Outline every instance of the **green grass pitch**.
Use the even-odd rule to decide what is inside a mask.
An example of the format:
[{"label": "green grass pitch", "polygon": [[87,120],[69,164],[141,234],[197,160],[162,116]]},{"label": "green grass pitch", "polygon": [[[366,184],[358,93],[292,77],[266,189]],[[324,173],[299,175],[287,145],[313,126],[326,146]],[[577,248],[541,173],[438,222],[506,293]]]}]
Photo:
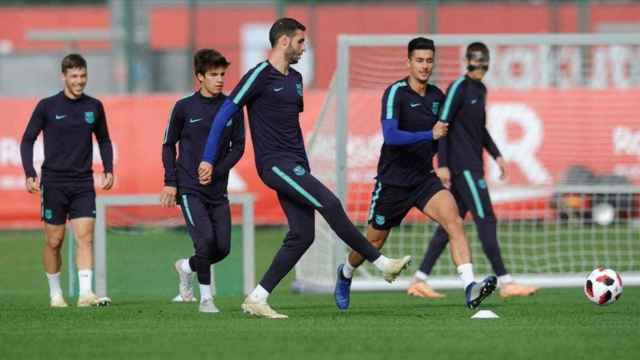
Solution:
[{"label": "green grass pitch", "polygon": [[[46,283],[41,266],[41,234],[36,232],[0,232],[0,359],[264,359],[585,359],[590,358],[637,359],[640,352],[640,288],[627,287],[619,302],[609,307],[599,307],[588,302],[580,289],[544,289],[534,297],[504,301],[494,296],[481,307],[495,311],[502,318],[495,320],[469,320],[474,311],[462,307],[462,291],[447,292],[447,300],[427,301],[409,297],[402,293],[354,293],[350,311],[340,312],[336,309],[331,295],[297,295],[287,292],[292,279],[290,274],[270,299],[271,305],[291,318],[278,321],[249,318],[240,312],[241,296],[222,295],[215,300],[222,313],[213,316],[199,315],[196,304],[172,304],[168,300],[176,294],[176,281],[170,267],[171,261],[191,250],[190,242],[182,231],[154,231],[156,232],[111,234],[109,249],[109,290],[115,304],[107,308],[77,309],[49,309]],[[256,250],[258,278],[264,272],[280,243],[284,230],[280,228],[260,228],[257,232]]]}]

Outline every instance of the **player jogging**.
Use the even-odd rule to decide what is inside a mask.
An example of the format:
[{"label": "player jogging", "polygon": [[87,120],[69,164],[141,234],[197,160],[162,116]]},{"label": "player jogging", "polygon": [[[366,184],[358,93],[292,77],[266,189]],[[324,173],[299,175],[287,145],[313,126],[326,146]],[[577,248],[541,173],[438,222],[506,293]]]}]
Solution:
[{"label": "player jogging", "polygon": [[267,303],[268,296],[281,280],[293,267],[313,242],[315,233],[315,211],[319,211],[339,237],[382,271],[388,281],[393,281],[411,260],[409,256],[399,259],[389,259],[379,253],[366,239],[350,221],[337,197],[312,175],[310,169],[299,122],[299,113],[303,111],[303,84],[301,74],[289,66],[298,62],[305,49],[305,26],[292,18],[283,18],[276,21],[270,29],[269,36],[272,49],[267,61],[260,62],[244,76],[216,115],[203,156],[203,161],[200,166],[200,179],[204,183],[211,181],[215,163],[220,155],[218,151],[221,133],[228,119],[246,105],[248,110],[250,127],[255,153],[256,166],[261,180],[276,192],[280,203],[288,220],[289,230],[281,247],[258,285],[243,302],[242,309],[249,314],[273,319],[288,317],[273,310]]},{"label": "player jogging", "polygon": [[[176,205],[176,196],[180,203],[189,234],[194,244],[195,254],[187,259],[179,259],[174,265],[179,277],[180,295],[183,301],[190,301],[194,298],[191,282],[193,272],[197,273],[200,291],[199,311],[205,313],[215,313],[219,312],[213,301],[211,287],[211,265],[223,260],[230,253],[231,220],[227,189],[229,171],[240,159],[244,151],[244,128],[242,112],[238,112],[224,124],[217,151],[219,155],[215,163],[215,171],[212,182],[207,185],[200,185],[198,177],[198,167],[211,125],[213,119],[227,97],[222,92],[225,74],[229,64],[225,57],[213,49],[201,49],[194,55],[194,71],[201,88],[192,95],[178,101],[173,108],[165,134],[162,150],[162,156],[165,173],[165,185],[161,193],[162,206],[171,207]],[[176,145],[179,141],[179,154],[176,161]]]},{"label": "player jogging", "polygon": [[[450,192],[446,190],[433,170],[434,140],[446,135],[447,125],[443,122],[438,122],[439,109],[444,102],[444,95],[440,89],[428,83],[435,62],[435,47],[432,40],[420,37],[410,41],[408,45],[408,77],[395,82],[385,90],[382,100],[382,129],[384,141],[381,151],[368,219],[367,238],[377,249],[382,248],[392,228],[398,226],[409,211],[415,207],[442,226],[451,236],[451,254],[464,286],[467,306],[475,309],[495,288],[496,278],[491,276],[479,283],[475,283],[469,248],[454,199]],[[335,294],[336,306],[345,311],[350,304],[350,287],[354,269],[363,263],[363,257],[353,250],[347,257],[345,263],[338,266]],[[420,289],[412,285],[411,289],[420,295]]]}]

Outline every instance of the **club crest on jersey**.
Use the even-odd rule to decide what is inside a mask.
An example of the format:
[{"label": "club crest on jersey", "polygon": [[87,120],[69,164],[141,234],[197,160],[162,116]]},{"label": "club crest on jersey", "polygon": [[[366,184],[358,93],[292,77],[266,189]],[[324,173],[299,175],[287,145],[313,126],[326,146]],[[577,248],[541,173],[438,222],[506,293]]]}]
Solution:
[{"label": "club crest on jersey", "polygon": [[486,181],[483,179],[479,179],[478,182],[478,186],[482,189],[486,189],[487,187]]},{"label": "club crest on jersey", "polygon": [[377,215],[376,214],[375,219],[376,224],[381,226],[384,225],[385,221],[385,216],[381,215]]},{"label": "club crest on jersey", "polygon": [[440,103],[438,102],[433,102],[432,105],[432,113],[435,115],[437,115],[439,111]]},{"label": "club crest on jersey", "polygon": [[95,120],[94,113],[92,112],[85,112],[85,121],[89,124],[93,124]]},{"label": "club crest on jersey", "polygon": [[301,83],[296,83],[296,87],[297,93],[299,96],[303,96],[303,87]]},{"label": "club crest on jersey", "polygon": [[306,170],[300,164],[293,169],[294,174],[296,174],[298,176],[303,176],[305,174]]}]

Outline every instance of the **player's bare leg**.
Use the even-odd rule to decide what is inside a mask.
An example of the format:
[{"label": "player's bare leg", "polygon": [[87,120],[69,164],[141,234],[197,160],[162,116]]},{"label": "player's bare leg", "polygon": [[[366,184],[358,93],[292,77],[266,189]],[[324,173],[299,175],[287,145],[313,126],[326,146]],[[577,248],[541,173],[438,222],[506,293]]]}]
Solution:
[{"label": "player's bare leg", "polygon": [[427,203],[423,211],[428,216],[440,224],[445,230],[449,236],[450,244],[450,250],[453,261],[456,266],[471,263],[471,256],[467,239],[464,232],[462,219],[458,214],[458,209],[452,194],[449,191],[443,190],[435,194]]},{"label": "player's bare leg", "polygon": [[50,293],[50,307],[66,307],[68,306],[64,298],[60,284],[61,256],[60,252],[63,244],[65,232],[65,225],[56,225],[45,223],[44,225],[45,241],[43,252],[43,261],[45,270],[49,285]]},{"label": "player's bare leg", "polygon": [[[367,229],[367,233],[366,235],[368,240],[376,249],[380,250],[384,245],[390,233],[390,230],[378,230],[369,225]],[[355,251],[351,251],[348,256],[346,265],[348,264],[352,267],[352,271],[359,266],[365,261],[364,257]]]},{"label": "player's bare leg", "polygon": [[71,221],[76,241],[76,261],[78,269],[79,285],[79,296],[77,306],[82,307],[97,306],[100,302],[98,298],[94,293],[92,289],[93,271],[93,238],[95,219],[90,217],[74,218]]},{"label": "player's bare leg", "polygon": [[457,267],[458,273],[464,285],[467,307],[474,308],[479,306],[481,302],[493,292],[497,284],[497,278],[494,276],[489,276],[479,283],[475,283],[470,251],[467,239],[464,232],[462,219],[459,215],[458,209],[452,194],[446,190],[441,190],[430,199],[423,210],[425,214],[440,224],[448,234],[450,242],[450,249],[452,258]]}]

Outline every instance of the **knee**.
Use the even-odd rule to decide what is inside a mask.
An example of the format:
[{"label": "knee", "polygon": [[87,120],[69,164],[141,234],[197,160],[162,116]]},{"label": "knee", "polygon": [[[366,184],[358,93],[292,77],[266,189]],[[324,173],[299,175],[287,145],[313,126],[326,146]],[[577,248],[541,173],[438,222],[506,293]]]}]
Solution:
[{"label": "knee", "polygon": [[83,233],[75,234],[75,237],[77,245],[78,246],[84,247],[91,246],[93,242],[93,237],[91,233],[87,232],[88,233]]},{"label": "knee", "polygon": [[230,242],[225,242],[227,243],[219,244],[219,245],[216,252],[216,257],[222,259],[227,257],[230,253]]},{"label": "knee", "polygon": [[443,221],[442,226],[446,231],[450,235],[458,235],[463,233],[463,221],[461,217],[456,214],[454,215],[450,215],[446,217]]},{"label": "knee", "polygon": [[51,249],[56,251],[60,251],[61,247],[62,247],[64,235],[60,235],[56,234],[57,235],[51,235],[47,236],[46,241],[46,246]]},{"label": "knee", "polygon": [[338,198],[333,195],[328,197],[324,200],[322,205],[325,210],[325,211],[333,213],[342,210],[342,205]]},{"label": "knee", "polygon": [[315,239],[315,232],[312,227],[311,229],[303,230],[295,230],[291,229],[289,232],[288,237],[287,235],[288,240],[294,240],[292,241],[287,241],[290,245],[299,246],[305,249],[309,248]]},{"label": "knee", "polygon": [[213,260],[216,254],[215,249],[213,246],[206,244],[197,247],[196,252],[196,258],[203,261],[210,262]]}]

